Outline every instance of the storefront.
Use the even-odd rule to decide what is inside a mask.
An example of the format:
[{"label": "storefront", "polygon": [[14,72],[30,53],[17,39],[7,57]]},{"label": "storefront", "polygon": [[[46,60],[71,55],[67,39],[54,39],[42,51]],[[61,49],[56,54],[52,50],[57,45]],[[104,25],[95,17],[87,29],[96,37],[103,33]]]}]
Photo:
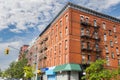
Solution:
[{"label": "storefront", "polygon": [[46,77],[45,72],[49,69],[47,68],[41,68],[40,70],[41,72],[38,76],[38,80],[47,80],[47,75]]},{"label": "storefront", "polygon": [[82,70],[79,64],[63,64],[65,65],[60,65],[55,67],[54,72],[58,73],[57,74],[56,77],[56,80],[79,80],[80,79],[79,76],[80,72],[82,72]]},{"label": "storefront", "polygon": [[47,80],[56,80],[56,73],[53,71],[55,67],[50,67],[49,70],[48,69],[45,73],[47,76]]}]

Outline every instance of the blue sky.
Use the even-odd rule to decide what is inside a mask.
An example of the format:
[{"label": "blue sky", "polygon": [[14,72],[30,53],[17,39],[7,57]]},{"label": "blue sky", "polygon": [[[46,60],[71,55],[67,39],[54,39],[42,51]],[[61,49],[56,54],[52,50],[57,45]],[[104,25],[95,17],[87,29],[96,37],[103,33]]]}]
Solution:
[{"label": "blue sky", "polygon": [[9,45],[19,49],[23,44],[31,44],[31,43],[40,33],[46,26],[55,16],[63,7],[68,1],[74,3],[91,9],[96,10],[99,12],[107,14],[115,17],[120,18],[120,0],[0,0],[0,68],[3,70],[5,70],[11,62],[17,60],[18,55],[19,51],[14,49],[10,48],[10,53],[9,55],[5,55],[4,53],[4,49]]}]

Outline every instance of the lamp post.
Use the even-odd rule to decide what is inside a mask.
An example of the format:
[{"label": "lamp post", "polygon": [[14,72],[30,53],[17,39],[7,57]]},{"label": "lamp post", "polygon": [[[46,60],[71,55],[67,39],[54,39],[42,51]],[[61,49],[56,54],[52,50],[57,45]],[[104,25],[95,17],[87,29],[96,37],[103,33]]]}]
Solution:
[{"label": "lamp post", "polygon": [[35,42],[34,49],[35,54],[34,57],[35,55],[34,60],[36,65],[35,68],[35,73],[36,77],[35,75],[35,80],[37,80],[38,76],[37,72],[38,68],[38,57],[37,48],[37,44]]}]

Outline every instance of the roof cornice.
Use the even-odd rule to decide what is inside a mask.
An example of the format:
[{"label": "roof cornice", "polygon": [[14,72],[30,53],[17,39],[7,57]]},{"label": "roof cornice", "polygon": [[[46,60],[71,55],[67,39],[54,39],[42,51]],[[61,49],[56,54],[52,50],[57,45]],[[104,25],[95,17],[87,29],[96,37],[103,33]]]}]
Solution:
[{"label": "roof cornice", "polygon": [[70,2],[68,2],[62,9],[55,17],[54,19],[53,17],[53,19],[47,26],[40,34],[39,36],[41,36],[51,25],[64,11],[68,8],[71,8],[76,9],[82,12],[83,12],[96,16],[106,19],[107,19],[114,22],[120,23],[120,19],[110,16],[106,14],[101,13],[94,10],[83,7],[79,5],[74,4]]}]

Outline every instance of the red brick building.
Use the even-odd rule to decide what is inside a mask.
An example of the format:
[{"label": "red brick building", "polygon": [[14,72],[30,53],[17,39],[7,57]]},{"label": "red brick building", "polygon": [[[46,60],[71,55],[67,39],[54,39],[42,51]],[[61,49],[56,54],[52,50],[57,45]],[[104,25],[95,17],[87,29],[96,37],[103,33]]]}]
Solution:
[{"label": "red brick building", "polygon": [[29,45],[23,45],[20,49],[18,60],[21,60],[22,59],[24,54],[25,54],[27,50]]},{"label": "red brick building", "polygon": [[[80,6],[70,3],[68,3],[49,24],[45,29],[39,36],[36,40],[36,41],[33,47],[35,47],[35,50],[30,49],[29,54],[30,55],[32,50],[32,55],[33,54],[36,53],[38,61],[38,69],[45,68],[53,67],[54,66],[58,66],[66,64],[78,64],[84,68],[86,65],[91,63],[100,58],[103,59],[107,60],[107,62],[106,66],[110,68],[117,68],[120,64],[120,46],[119,48],[120,42],[120,20],[118,19],[105,14],[100,13],[96,11]],[[79,72],[75,72],[71,70],[71,73],[67,73],[72,75],[73,76],[74,74],[78,74],[78,76],[77,75],[73,77],[78,77],[74,80],[78,80],[79,78]],[[66,80],[69,78],[72,80],[73,80],[72,77],[68,76],[69,77],[61,79],[60,77],[61,76],[57,76],[57,80],[59,80],[59,78],[62,80]],[[58,75],[61,73],[57,73],[57,75]],[[65,73],[64,73],[64,74],[68,75]]]}]

